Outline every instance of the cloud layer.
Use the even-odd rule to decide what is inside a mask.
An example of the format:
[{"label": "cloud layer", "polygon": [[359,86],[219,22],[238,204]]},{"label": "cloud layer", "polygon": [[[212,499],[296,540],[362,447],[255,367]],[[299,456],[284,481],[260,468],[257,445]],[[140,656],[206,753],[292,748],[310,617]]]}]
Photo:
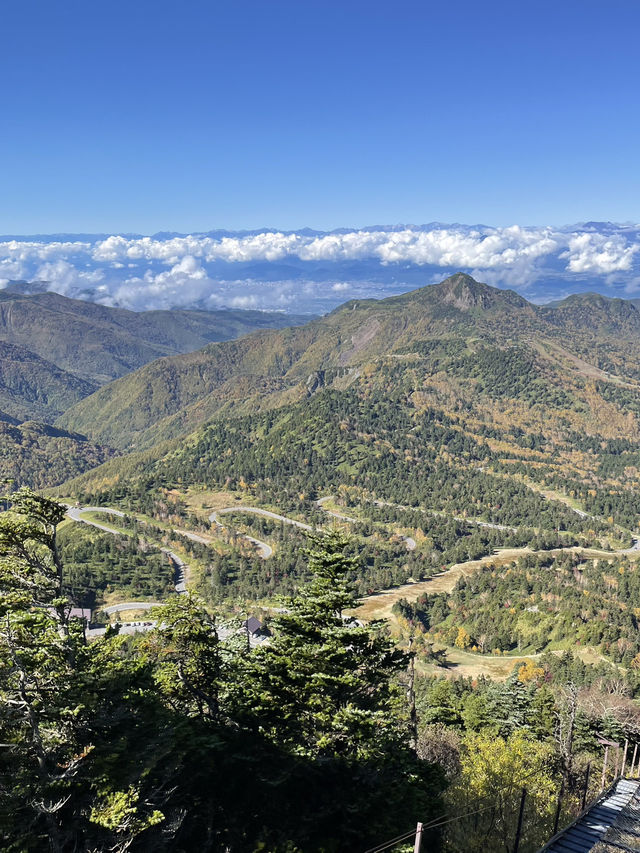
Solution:
[{"label": "cloud layer", "polygon": [[596,223],[565,228],[512,226],[501,228],[456,226],[382,227],[326,233],[264,231],[253,233],[218,233],[147,237],[114,235],[92,239],[0,239],[0,288],[15,280],[44,281],[48,290],[136,310],[181,307],[257,307],[277,310],[326,311],[348,298],[386,295],[437,281],[454,271],[463,270],[491,284],[516,288],[531,298],[541,300],[588,288],[603,292],[634,293],[640,286],[640,227]]}]

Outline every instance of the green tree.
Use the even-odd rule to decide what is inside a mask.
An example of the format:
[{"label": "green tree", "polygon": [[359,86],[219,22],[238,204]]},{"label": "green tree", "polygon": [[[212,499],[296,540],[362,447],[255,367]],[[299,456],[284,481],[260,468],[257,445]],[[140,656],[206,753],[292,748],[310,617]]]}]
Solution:
[{"label": "green tree", "polygon": [[407,655],[397,650],[378,624],[364,628],[349,613],[357,603],[347,577],[356,570],[356,560],[344,554],[348,541],[336,531],[312,539],[308,565],[315,575],[309,586],[287,602],[285,610],[273,623],[274,637],[247,660],[245,690],[252,717],[247,721],[272,742],[300,759],[288,785],[293,797],[292,782],[302,785],[307,801],[314,803],[312,816],[305,808],[298,813],[294,838],[303,850],[342,850],[377,841],[411,826],[419,813],[427,818],[437,810],[444,779],[439,768],[420,760],[409,745],[408,715],[403,714],[403,694],[393,676],[407,665]]},{"label": "green tree", "polygon": [[3,851],[93,849],[127,850],[137,836],[164,817],[147,798],[138,797],[136,785],[145,772],[143,739],[136,740],[135,762],[131,745],[136,733],[136,711],[125,698],[135,681],[138,694],[144,684],[144,670],[119,652],[123,641],[109,636],[88,646],[82,620],[70,617],[71,603],[63,594],[63,568],[57,548],[56,528],[66,512],[64,506],[24,489],[8,497],[11,509],[0,514],[0,837]]},{"label": "green tree", "polygon": [[75,780],[92,747],[83,737],[87,717],[76,673],[83,657],[84,636],[82,622],[69,619],[69,602],[62,594],[62,568],[56,548],[56,527],[64,515],[64,507],[24,489],[5,499],[12,501],[10,510],[0,514],[0,708],[0,793],[2,809],[2,825],[8,850],[32,846],[38,838],[48,835],[53,850],[62,850],[69,841],[69,829],[61,818]]},{"label": "green tree", "polygon": [[448,794],[448,799],[454,813],[464,815],[469,812],[470,816],[450,824],[447,835],[448,844],[453,851],[463,849],[469,853],[509,853],[513,848],[522,788],[527,786],[527,800],[521,847],[523,851],[534,851],[551,835],[551,824],[557,791],[557,786],[548,769],[553,760],[552,747],[529,739],[523,732],[516,732],[506,739],[485,734],[466,734],[461,755],[461,769],[457,781]]},{"label": "green tree", "polygon": [[357,559],[344,555],[348,542],[339,531],[314,538],[309,553],[309,568],[315,574],[310,584],[287,602],[285,610],[273,622],[274,637],[270,643],[258,649],[249,667],[248,691],[253,698],[253,712],[260,727],[276,742],[301,754],[349,757],[366,757],[383,754],[388,745],[400,736],[396,710],[401,695],[393,683],[393,674],[407,665],[408,657],[395,647],[378,624],[363,628],[349,612],[358,604],[348,578],[357,569]]}]

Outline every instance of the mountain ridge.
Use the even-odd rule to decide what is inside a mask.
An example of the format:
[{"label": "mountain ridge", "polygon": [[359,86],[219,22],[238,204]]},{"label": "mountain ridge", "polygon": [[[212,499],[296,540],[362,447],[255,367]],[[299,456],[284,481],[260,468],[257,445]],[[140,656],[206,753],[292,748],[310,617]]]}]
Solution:
[{"label": "mountain ridge", "polygon": [[188,310],[135,312],[62,296],[50,291],[29,294],[0,292],[0,340],[26,347],[36,354],[85,379],[100,383],[114,379],[156,358],[197,349],[212,341],[229,339],[257,328],[282,327],[308,318],[266,312],[237,310],[202,311]]},{"label": "mountain ridge", "polygon": [[309,318],[267,312],[239,310],[201,311],[192,310],[135,312],[70,298],[38,288],[33,294],[0,289],[0,351],[4,360],[0,370],[0,419],[53,421],[68,407],[106,383],[161,357],[196,350],[212,341],[233,339],[256,328],[280,328]]},{"label": "mountain ridge", "polygon": [[[90,435],[93,440],[126,449],[143,449],[158,441],[182,435],[211,418],[232,410],[244,413],[272,408],[308,395],[307,380],[319,371],[329,372],[332,381],[350,382],[357,371],[378,358],[409,350],[424,341],[445,338],[478,338],[506,343],[547,337],[556,342],[548,358],[557,359],[557,342],[570,334],[576,357],[583,357],[593,344],[593,327],[609,328],[608,302],[603,302],[601,323],[584,324],[582,307],[571,304],[551,311],[531,304],[517,293],[481,283],[461,272],[440,283],[382,300],[352,300],[316,321],[284,330],[257,332],[236,341],[208,345],[195,353],[163,359],[110,384],[71,408],[57,421],[61,427]],[[640,340],[634,320],[615,328],[640,353]],[[622,307],[633,318],[640,315],[635,306]],[[612,368],[603,354],[604,370]]]}]

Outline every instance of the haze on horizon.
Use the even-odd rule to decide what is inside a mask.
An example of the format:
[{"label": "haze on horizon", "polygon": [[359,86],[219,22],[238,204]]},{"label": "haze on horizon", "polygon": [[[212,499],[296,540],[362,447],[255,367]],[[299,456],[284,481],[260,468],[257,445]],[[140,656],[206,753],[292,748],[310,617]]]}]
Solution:
[{"label": "haze on horizon", "polygon": [[379,298],[439,281],[460,270],[497,287],[513,287],[532,301],[544,302],[591,289],[606,295],[632,297],[640,290],[640,227],[596,222],[563,228],[499,228],[453,225],[400,226],[326,232],[299,231],[213,232],[187,235],[163,234],[153,236],[85,235],[11,239],[0,237],[0,288],[16,289],[16,282],[28,281],[27,291],[44,289],[109,305],[139,310],[175,308],[257,308],[302,313],[323,313],[352,298]]}]

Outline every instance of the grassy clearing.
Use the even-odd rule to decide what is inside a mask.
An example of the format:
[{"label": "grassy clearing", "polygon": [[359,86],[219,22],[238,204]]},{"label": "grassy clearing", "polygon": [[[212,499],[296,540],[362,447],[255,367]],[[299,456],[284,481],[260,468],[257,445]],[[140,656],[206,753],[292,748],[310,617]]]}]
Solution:
[{"label": "grassy clearing", "polygon": [[[483,676],[502,681],[506,680],[512,672],[516,663],[539,659],[542,653],[530,654],[506,654],[500,655],[472,653],[453,647],[435,647],[445,649],[448,666],[444,667],[417,659],[416,668],[421,674],[444,676],[448,678],[463,677],[470,677],[474,679]],[[589,664],[606,663],[615,668],[619,668],[595,649],[591,647],[576,648],[572,646],[571,650],[585,663]],[[565,648],[551,649],[553,655],[560,655],[566,652]]]},{"label": "grassy clearing", "polygon": [[534,553],[528,548],[505,549],[477,560],[456,564],[446,571],[426,580],[406,584],[365,597],[355,612],[357,618],[367,621],[375,619],[385,619],[392,620],[392,608],[397,601],[403,598],[409,601],[415,601],[424,593],[435,594],[445,592],[451,592],[455,587],[460,577],[467,576],[483,566],[490,565],[500,566],[510,562],[524,555]]},{"label": "grassy clearing", "polygon": [[125,536],[131,537],[135,534],[132,530],[121,526],[122,519],[118,516],[103,512],[82,512],[80,515],[82,519],[108,527],[110,531]]},{"label": "grassy clearing", "polygon": [[189,490],[181,496],[187,506],[194,512],[206,512],[207,516],[212,512],[244,501],[246,503],[250,502],[250,496],[244,495],[228,491],[205,491]]},{"label": "grassy clearing", "polygon": [[448,678],[467,677],[476,678],[483,676],[496,680],[504,681],[509,677],[516,663],[536,659],[540,655],[484,655],[464,651],[454,647],[445,647],[447,659],[447,666],[443,667],[417,659],[416,668],[421,674],[444,676]]},{"label": "grassy clearing", "polygon": [[129,610],[123,610],[109,615],[109,621],[113,624],[120,622],[148,621],[152,619],[150,609],[131,609]]}]

